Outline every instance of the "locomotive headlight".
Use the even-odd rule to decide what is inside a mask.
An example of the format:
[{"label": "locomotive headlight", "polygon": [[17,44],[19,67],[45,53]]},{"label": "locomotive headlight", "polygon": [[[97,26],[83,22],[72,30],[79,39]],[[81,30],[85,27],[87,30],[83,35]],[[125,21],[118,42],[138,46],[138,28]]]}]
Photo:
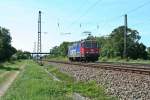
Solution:
[{"label": "locomotive headlight", "polygon": [[85,52],[88,53],[90,52]]}]

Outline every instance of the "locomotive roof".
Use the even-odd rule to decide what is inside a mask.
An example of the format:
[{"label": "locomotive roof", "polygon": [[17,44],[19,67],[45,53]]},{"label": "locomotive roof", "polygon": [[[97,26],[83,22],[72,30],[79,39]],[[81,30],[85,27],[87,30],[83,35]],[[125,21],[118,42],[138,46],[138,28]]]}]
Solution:
[{"label": "locomotive roof", "polygon": [[73,42],[70,43],[70,46],[74,44],[77,44],[83,42],[81,43],[88,41],[96,41],[96,39],[86,39],[82,40]]},{"label": "locomotive roof", "polygon": [[83,40],[77,41],[70,43],[73,44],[80,43],[81,42],[92,41],[96,41],[96,39],[85,39]]},{"label": "locomotive roof", "polygon": [[81,40],[81,42],[92,41],[96,41],[96,39],[84,39],[86,40]]}]

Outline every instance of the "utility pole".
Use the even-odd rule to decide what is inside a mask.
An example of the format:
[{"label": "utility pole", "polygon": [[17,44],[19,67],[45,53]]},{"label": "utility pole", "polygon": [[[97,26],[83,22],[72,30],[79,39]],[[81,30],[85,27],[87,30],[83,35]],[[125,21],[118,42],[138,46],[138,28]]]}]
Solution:
[{"label": "utility pole", "polygon": [[[42,53],[41,52],[41,11],[39,11],[38,24],[38,38],[37,49],[37,53]],[[39,59],[40,55],[38,54],[37,55],[37,59]]]},{"label": "utility pole", "polygon": [[126,58],[127,56],[127,14],[125,14],[124,19],[124,48],[123,57]]}]

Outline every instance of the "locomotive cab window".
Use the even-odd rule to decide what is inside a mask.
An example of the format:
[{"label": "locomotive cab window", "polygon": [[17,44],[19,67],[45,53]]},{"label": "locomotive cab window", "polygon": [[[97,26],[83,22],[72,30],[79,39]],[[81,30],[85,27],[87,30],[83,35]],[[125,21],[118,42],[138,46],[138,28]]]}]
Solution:
[{"label": "locomotive cab window", "polygon": [[97,42],[95,41],[84,41],[86,42],[82,43],[82,47],[89,48],[99,48],[99,46]]}]

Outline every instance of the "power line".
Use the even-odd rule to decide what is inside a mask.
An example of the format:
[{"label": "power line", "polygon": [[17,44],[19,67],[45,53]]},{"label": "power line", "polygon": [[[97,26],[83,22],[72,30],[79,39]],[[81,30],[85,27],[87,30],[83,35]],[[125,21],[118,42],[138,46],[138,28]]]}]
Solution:
[{"label": "power line", "polygon": [[[103,0],[98,0],[90,6],[86,11],[73,22],[68,26],[70,27],[74,26],[72,25],[74,24],[79,20],[82,18],[94,7],[101,1]],[[81,22],[79,26],[80,26],[81,29],[82,25]],[[81,8],[80,7],[80,9],[81,9]],[[70,33],[70,32],[69,31],[69,33]]]},{"label": "power line", "polygon": [[70,24],[73,25],[75,23],[83,17],[94,7],[101,1],[103,0],[98,0],[93,4],[80,16],[72,23]]},{"label": "power line", "polygon": [[[88,0],[84,0],[80,6],[79,4],[79,6],[75,11],[74,13],[76,13],[81,9],[83,8],[83,4],[84,5],[88,2],[90,1]],[[60,30],[60,27],[62,31],[63,28],[61,27],[62,25],[58,19],[57,26],[58,28],[60,33],[63,33],[64,36],[66,34],[62,32]],[[69,17],[72,19],[73,17],[74,16]]]},{"label": "power line", "polygon": [[147,20],[145,23],[144,21],[130,25],[130,27],[133,26],[140,25],[141,24],[150,23],[150,20]]},{"label": "power line", "polygon": [[123,14],[110,19],[107,19],[109,20],[105,22],[116,20],[117,19],[124,16],[126,14],[128,14],[136,11],[141,8],[142,8],[147,5],[150,4],[150,1],[149,1],[147,2],[146,2],[141,5],[137,6],[137,7],[130,10]]},{"label": "power line", "polygon": [[[76,23],[76,22],[82,18],[94,7],[101,1],[103,0],[98,0],[88,8],[82,15],[77,18],[77,20],[76,20],[72,23],[71,23],[70,27],[71,26]],[[140,9],[149,4],[150,4],[150,1],[146,2],[130,10],[125,13],[127,14],[132,13]],[[123,14],[118,16],[117,16],[113,18],[106,20],[102,20],[100,21],[105,21],[104,25],[102,26],[104,26],[109,23],[113,21],[118,19],[119,18],[123,17],[125,15]],[[79,23],[80,29],[82,25],[80,24],[82,23]],[[98,24],[97,23],[97,25],[98,25]]]},{"label": "power line", "polygon": [[[77,12],[83,8],[88,1],[89,3],[89,0],[84,0],[84,2],[82,2],[82,3],[78,8],[78,10],[77,8],[75,12]],[[84,6],[83,7],[83,5],[84,5]]]},{"label": "power line", "polygon": [[150,4],[150,1],[149,1],[147,2],[146,2],[141,5],[137,6],[137,7],[130,10],[125,13],[127,14],[132,13],[140,9],[141,8],[142,8],[147,5]]},{"label": "power line", "polygon": [[[93,8],[101,1],[103,0],[98,0],[90,6],[82,15],[80,15],[74,22],[73,21],[69,27],[72,27],[76,22],[82,18]],[[80,28],[83,26],[80,22],[79,25]],[[99,26],[98,25],[98,27],[99,27]]]},{"label": "power line", "polygon": [[[149,4],[150,4],[150,1],[146,2],[130,10],[125,13],[127,14],[132,13],[144,7]],[[119,18],[123,17],[125,14],[122,14],[122,15],[114,17],[115,18],[109,19],[105,22],[103,26],[106,25],[106,24],[118,19]]]}]

